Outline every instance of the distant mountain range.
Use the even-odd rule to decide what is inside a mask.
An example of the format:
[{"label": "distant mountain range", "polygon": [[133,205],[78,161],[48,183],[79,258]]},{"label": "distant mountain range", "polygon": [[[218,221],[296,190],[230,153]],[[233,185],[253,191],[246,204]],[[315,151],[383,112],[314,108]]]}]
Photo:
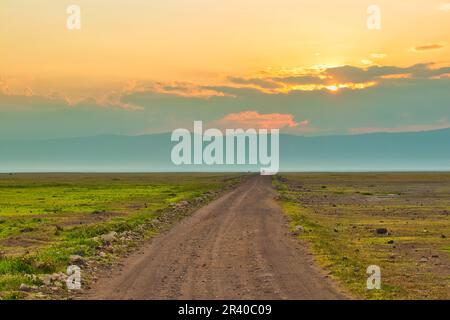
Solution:
[{"label": "distant mountain range", "polygon": [[[110,135],[89,137],[41,140],[0,140],[0,172],[141,172],[182,171],[257,171],[260,166],[238,165],[213,165],[189,165],[175,166],[171,160],[171,150],[176,143],[170,140],[171,135],[168,133],[137,136],[122,136]],[[404,133],[375,133],[371,134],[309,137],[281,134],[280,139],[280,171],[450,171],[450,129],[433,131]]]}]

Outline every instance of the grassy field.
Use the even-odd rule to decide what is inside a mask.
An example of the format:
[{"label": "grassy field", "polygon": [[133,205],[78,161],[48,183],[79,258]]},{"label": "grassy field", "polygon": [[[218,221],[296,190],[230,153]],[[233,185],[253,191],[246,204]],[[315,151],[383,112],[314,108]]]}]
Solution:
[{"label": "grassy field", "polygon": [[[298,238],[310,244],[318,262],[354,297],[373,299],[450,299],[450,174],[427,173],[299,174],[282,174],[274,178],[274,183],[280,194],[279,200],[290,219],[292,230]],[[139,241],[154,235],[217,196],[222,191],[238,183],[244,176],[234,174],[0,174],[0,299],[27,298],[61,298],[67,293],[64,287],[55,287],[56,281],[47,286],[42,282],[46,275],[64,273],[73,255],[81,256],[87,263],[85,268],[110,263]],[[382,290],[366,290],[366,268],[370,265],[380,265],[382,274]],[[102,237],[112,232],[116,233],[113,245]],[[387,234],[377,234],[377,228],[387,228]],[[35,289],[29,290],[18,290],[22,284]]]},{"label": "grassy field", "polygon": [[[296,236],[310,244],[319,264],[325,268],[350,293],[358,298],[379,299],[450,299],[450,173],[387,173],[347,174],[297,174],[278,175],[273,181],[280,193],[279,200],[290,218],[292,230]],[[377,265],[381,267],[382,290],[366,290],[366,268],[370,265]],[[387,228],[387,234],[379,234],[375,231],[380,228]]]},{"label": "grassy field", "polygon": [[[77,255],[85,259],[108,260],[117,252],[117,248],[109,247],[101,236],[116,231],[118,239],[134,240],[151,236],[199,206],[209,201],[222,191],[237,183],[243,177],[235,174],[0,174],[0,298],[12,299],[16,298],[33,297],[25,290],[19,291],[19,287],[23,284],[42,292],[42,275],[64,272],[70,262],[70,256]],[[62,288],[53,288],[54,294],[61,294]]]}]

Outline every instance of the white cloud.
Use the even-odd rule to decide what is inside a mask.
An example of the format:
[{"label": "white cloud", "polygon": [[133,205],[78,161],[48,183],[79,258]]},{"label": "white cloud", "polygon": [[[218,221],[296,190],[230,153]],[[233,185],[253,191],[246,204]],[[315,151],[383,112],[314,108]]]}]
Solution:
[{"label": "white cloud", "polygon": [[443,3],[439,6],[439,10],[441,11],[445,11],[444,12],[450,11],[450,3]]}]

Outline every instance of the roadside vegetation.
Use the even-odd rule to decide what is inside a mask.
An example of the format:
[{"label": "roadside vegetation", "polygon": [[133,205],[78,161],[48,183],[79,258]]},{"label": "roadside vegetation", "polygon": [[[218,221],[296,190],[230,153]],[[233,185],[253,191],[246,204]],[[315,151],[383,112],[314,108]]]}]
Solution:
[{"label": "roadside vegetation", "polygon": [[130,250],[138,241],[152,237],[195,209],[217,197],[221,193],[239,182],[244,176],[233,174],[0,174],[0,299],[40,299],[69,297],[65,283],[67,265],[77,264],[90,271],[113,262],[119,256]]},{"label": "roadside vegetation", "polygon": [[[326,270],[347,291],[356,298],[371,299],[450,299],[450,173],[376,173],[332,174],[328,173],[306,174],[297,174],[282,174],[275,177],[273,181],[279,193],[279,200],[290,220],[292,234],[310,245],[318,264]],[[366,283],[368,276],[365,271],[369,265],[378,265],[381,269],[381,290],[367,290]]]}]

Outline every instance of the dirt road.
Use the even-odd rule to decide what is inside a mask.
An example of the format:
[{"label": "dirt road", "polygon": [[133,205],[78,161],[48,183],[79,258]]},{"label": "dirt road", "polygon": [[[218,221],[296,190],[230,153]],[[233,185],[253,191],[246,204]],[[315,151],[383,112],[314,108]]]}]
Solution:
[{"label": "dirt road", "polygon": [[121,270],[114,270],[107,276],[99,280],[85,297],[89,299],[340,299],[344,298],[327,278],[313,267],[311,257],[303,246],[289,235],[286,221],[280,208],[274,200],[275,193],[271,184],[271,178],[266,176],[257,176],[249,179],[234,190],[199,210],[179,223],[168,232],[155,238],[139,252],[125,259]]}]

